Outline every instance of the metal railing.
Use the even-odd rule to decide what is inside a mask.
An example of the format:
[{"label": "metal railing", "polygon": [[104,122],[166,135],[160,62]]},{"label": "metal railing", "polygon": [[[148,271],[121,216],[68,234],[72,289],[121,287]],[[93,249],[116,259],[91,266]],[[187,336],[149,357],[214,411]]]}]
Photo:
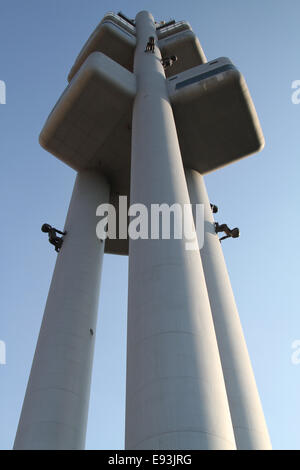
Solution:
[{"label": "metal railing", "polygon": [[121,17],[119,15],[112,12],[108,12],[103,18],[100,24],[101,24],[106,21],[112,21],[112,22],[126,30],[128,32],[135,36],[136,35],[136,31],[135,27]]},{"label": "metal railing", "polygon": [[158,39],[162,39],[169,36],[181,31],[188,30],[192,30],[192,29],[189,23],[185,21],[179,21],[174,24],[169,26],[163,27],[157,30]]}]

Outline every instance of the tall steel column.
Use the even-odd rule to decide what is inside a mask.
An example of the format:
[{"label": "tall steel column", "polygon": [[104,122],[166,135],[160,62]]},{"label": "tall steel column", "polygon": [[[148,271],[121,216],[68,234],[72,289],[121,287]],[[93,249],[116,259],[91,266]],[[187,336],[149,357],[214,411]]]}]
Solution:
[{"label": "tall steel column", "polygon": [[84,449],[87,420],[98,304],[101,270],[104,248],[104,243],[96,238],[96,208],[99,204],[109,202],[109,186],[102,176],[88,171],[77,175],[65,226],[67,233],[61,251],[58,255],[50,289],[23,406],[14,446],[15,449]]},{"label": "tall steel column", "polygon": [[[235,443],[223,376],[199,251],[186,251],[185,238],[172,240],[130,239],[129,254],[129,284],[126,405],[126,449],[235,449]],[[136,18],[137,45],[135,54],[134,69],[137,79],[137,92],[133,112],[131,179],[131,204],[142,203],[150,210],[151,203],[190,204],[173,115],[167,92],[164,72],[160,60],[160,51],[156,45],[154,54],[144,52],[149,37],[154,36],[157,45],[156,29],[152,15],[147,12],[140,12]],[[191,209],[189,216],[192,222]]]},{"label": "tall steel column", "polygon": [[210,302],[222,365],[235,436],[237,449],[270,449],[271,445],[258,392],[239,317],[220,242],[214,230],[214,221],[203,177],[197,172],[193,170],[186,170],[186,178],[192,204],[205,204],[205,231],[204,244],[201,250],[201,256]]}]

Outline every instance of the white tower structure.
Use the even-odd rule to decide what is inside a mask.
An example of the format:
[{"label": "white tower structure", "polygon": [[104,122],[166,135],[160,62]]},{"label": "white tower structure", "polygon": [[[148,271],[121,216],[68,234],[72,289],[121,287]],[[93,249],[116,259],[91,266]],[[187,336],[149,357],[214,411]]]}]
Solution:
[{"label": "white tower structure", "polygon": [[[187,22],[156,23],[150,13],[141,11],[133,21],[120,14],[107,13],[85,44],[69,73],[69,84],[50,114],[40,136],[40,143],[48,151],[78,172],[65,226],[66,233],[55,267],[15,441],[14,449],[83,449],[85,441],[102,260],[104,252],[129,256],[129,274],[125,448],[131,449],[269,449],[270,442],[238,314],[202,175],[260,150],[264,144],[262,132],[245,80],[228,58],[223,57],[207,62],[198,39]],[[103,203],[112,203],[118,213],[118,195],[128,195],[131,204],[141,204],[151,212],[152,204],[185,207],[188,221],[194,227],[192,204],[205,204],[204,245],[195,250],[186,250],[186,237],[165,239],[108,239],[104,242],[96,237],[96,208]]]}]

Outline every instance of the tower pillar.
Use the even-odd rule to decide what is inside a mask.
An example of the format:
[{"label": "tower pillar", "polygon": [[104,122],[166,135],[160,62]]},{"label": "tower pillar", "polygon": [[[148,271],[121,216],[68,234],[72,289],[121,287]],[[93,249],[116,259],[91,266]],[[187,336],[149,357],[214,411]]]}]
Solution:
[{"label": "tower pillar", "polygon": [[[126,406],[126,426],[125,449],[234,449],[235,445],[227,398],[199,250],[190,251],[186,249],[186,238],[179,239],[129,239],[129,277]],[[182,207],[190,203],[173,115],[168,95],[165,76],[157,43],[156,28],[152,15],[143,11],[136,16],[137,47],[135,52],[134,69],[137,80],[137,91],[133,111],[130,205],[137,203],[145,205],[150,215],[152,204],[178,204]],[[144,52],[150,37],[155,40],[155,52]],[[193,224],[191,207],[187,216]]]},{"label": "tower pillar", "polygon": [[204,229],[204,244],[200,251],[215,329],[217,337],[222,366],[235,436],[237,450],[256,450],[271,449],[271,444],[249,356],[241,324],[219,238],[215,232],[213,216],[203,177],[196,171],[186,169],[186,177],[190,196],[191,204],[204,204],[205,216]]},{"label": "tower pillar", "polygon": [[55,266],[27,388],[13,449],[48,449],[57,450],[84,449],[85,441],[96,327],[101,271],[105,243],[96,238],[96,209],[98,205],[109,201],[109,187],[105,179],[95,172],[85,171],[77,175],[65,225],[66,235]]}]

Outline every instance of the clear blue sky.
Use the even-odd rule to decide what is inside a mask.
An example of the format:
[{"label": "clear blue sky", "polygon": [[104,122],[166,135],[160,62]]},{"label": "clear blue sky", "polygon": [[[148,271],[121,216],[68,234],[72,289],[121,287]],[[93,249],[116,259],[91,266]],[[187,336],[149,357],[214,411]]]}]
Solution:
[{"label": "clear blue sky", "polygon": [[[82,45],[107,11],[122,11],[132,18],[140,9],[149,9],[157,20],[188,20],[199,37],[208,60],[227,55],[239,67],[246,79],[260,118],[266,141],[263,152],[207,176],[206,180],[211,200],[219,206],[218,220],[241,228],[241,237],[237,240],[227,240],[223,246],[274,449],[300,449],[299,420],[300,367],[291,363],[291,343],[300,337],[299,292],[299,196],[300,148],[299,129],[300,105],[291,104],[292,82],[300,78],[299,48],[300,40],[300,0],[225,0],[146,1],[52,0],[0,0],[0,79],[7,83],[7,105],[0,105],[0,153],[1,157],[0,188],[1,220],[0,339],[7,343],[7,364],[0,367],[0,449],[12,447],[56,255],[39,229],[45,221],[59,227],[63,226],[75,176],[75,172],[43,150],[38,143],[38,136],[48,114],[66,85],[67,74]],[[87,440],[87,448],[102,449],[122,449],[124,438],[126,319],[127,303],[127,257],[105,256]]]}]

